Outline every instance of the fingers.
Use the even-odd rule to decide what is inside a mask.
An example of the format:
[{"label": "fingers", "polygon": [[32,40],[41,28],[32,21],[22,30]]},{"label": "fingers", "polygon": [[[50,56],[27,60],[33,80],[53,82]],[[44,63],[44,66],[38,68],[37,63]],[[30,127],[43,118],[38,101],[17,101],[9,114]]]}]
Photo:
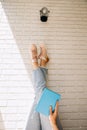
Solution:
[{"label": "fingers", "polygon": [[[59,102],[57,100],[54,113],[57,114],[58,114]],[[51,105],[50,107],[50,115],[52,115],[53,114],[52,107]]]},{"label": "fingers", "polygon": [[55,113],[58,113],[59,104],[58,101],[56,102]]},{"label": "fingers", "polygon": [[50,115],[52,115],[52,107],[50,105]]}]

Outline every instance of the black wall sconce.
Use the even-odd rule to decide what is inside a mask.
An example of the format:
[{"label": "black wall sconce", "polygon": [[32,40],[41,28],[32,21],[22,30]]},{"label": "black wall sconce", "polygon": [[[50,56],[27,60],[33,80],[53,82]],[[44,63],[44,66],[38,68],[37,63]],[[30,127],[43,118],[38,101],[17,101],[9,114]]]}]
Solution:
[{"label": "black wall sconce", "polygon": [[50,11],[45,7],[43,7],[40,11],[40,19],[42,22],[46,22],[48,19],[49,13]]}]

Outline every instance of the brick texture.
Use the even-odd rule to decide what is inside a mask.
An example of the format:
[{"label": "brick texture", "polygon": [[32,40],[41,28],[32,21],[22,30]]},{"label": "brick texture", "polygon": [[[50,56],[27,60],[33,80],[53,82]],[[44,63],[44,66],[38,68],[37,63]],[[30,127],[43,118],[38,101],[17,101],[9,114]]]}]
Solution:
[{"label": "brick texture", "polygon": [[[32,104],[34,97],[34,92],[32,87],[31,70],[31,63],[29,54],[29,50],[31,43],[35,43],[38,45],[41,43],[45,43],[47,47],[49,56],[50,57],[50,61],[48,65],[49,70],[48,81],[48,87],[53,90],[60,93],[62,96],[59,109],[61,122],[63,126],[64,130],[87,130],[87,0],[2,0],[0,3],[0,130],[24,130],[26,123]],[[43,23],[40,20],[40,9],[45,6],[50,10],[48,21],[49,22]]]}]

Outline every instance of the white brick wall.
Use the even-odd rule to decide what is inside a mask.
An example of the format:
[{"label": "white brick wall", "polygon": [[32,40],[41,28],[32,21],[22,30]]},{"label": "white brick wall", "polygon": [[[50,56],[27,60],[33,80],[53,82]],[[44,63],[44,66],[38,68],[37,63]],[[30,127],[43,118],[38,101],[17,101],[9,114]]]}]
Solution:
[{"label": "white brick wall", "polygon": [[[5,0],[1,3],[0,1],[0,130],[23,130],[28,115],[33,101],[34,93],[32,88],[31,77],[31,66],[29,54],[29,48],[32,42],[38,45],[43,42],[47,45],[48,51],[50,58],[50,62],[48,66],[49,70],[48,82],[48,86],[52,89],[58,92],[62,95],[62,99],[60,103],[60,107],[59,109],[60,113],[60,117],[64,130],[87,130],[87,1],[85,0]],[[49,18],[47,23],[42,23],[39,19],[39,10],[45,6],[50,10]]]}]

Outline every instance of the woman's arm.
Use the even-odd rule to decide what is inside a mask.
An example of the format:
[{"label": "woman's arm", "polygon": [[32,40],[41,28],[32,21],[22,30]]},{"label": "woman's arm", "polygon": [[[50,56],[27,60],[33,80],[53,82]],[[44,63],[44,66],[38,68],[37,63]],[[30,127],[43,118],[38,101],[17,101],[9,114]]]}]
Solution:
[{"label": "woman's arm", "polygon": [[56,111],[52,112],[52,107],[50,107],[50,113],[49,117],[50,123],[53,129],[54,130],[59,130],[57,124],[58,111],[58,106],[59,108],[58,100],[56,104],[55,110]]}]

